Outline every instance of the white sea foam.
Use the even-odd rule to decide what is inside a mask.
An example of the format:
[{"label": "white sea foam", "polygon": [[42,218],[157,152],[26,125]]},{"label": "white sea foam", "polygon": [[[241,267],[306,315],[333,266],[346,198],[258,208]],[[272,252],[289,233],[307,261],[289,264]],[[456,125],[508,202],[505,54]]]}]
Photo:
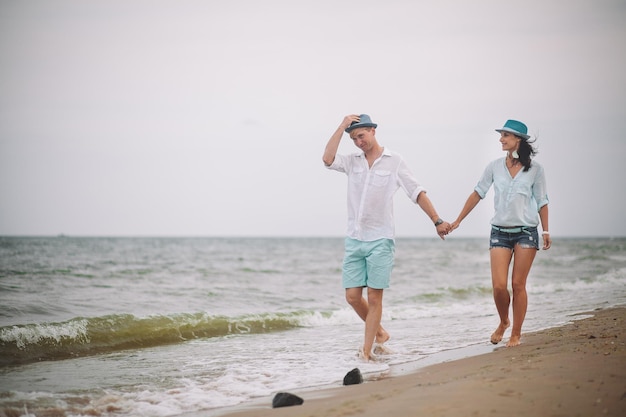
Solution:
[{"label": "white sea foam", "polygon": [[0,329],[0,341],[7,343],[15,343],[19,349],[23,349],[30,345],[36,344],[42,341],[52,341],[59,343],[65,340],[74,340],[78,341],[89,342],[89,338],[87,330],[88,320],[73,320],[62,325],[50,324],[42,324],[18,326],[10,326]]}]

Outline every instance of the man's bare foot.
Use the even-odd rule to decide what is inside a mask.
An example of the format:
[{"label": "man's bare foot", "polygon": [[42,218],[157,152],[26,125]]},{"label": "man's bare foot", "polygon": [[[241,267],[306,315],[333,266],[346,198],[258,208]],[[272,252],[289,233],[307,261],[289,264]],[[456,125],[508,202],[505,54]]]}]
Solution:
[{"label": "man's bare foot", "polygon": [[393,350],[382,344],[374,343],[373,349],[373,353],[376,355],[381,355],[394,354]]},{"label": "man's bare foot", "polygon": [[490,338],[492,344],[497,344],[502,341],[504,334],[506,330],[510,325],[510,321],[508,320],[504,323],[500,322],[500,324],[491,336],[491,340]]},{"label": "man's bare foot", "polygon": [[512,335],[506,345],[506,347],[512,347],[517,346],[521,344],[521,336],[519,335],[514,336]]},{"label": "man's bare foot", "polygon": [[362,348],[359,348],[358,358],[366,362],[372,361],[376,361],[377,360],[377,356],[372,352],[369,353],[371,354],[366,354],[364,349],[361,347]]},{"label": "man's bare foot", "polygon": [[381,329],[377,332],[375,340],[376,343],[381,345],[388,341],[390,339],[390,335],[381,327]]}]

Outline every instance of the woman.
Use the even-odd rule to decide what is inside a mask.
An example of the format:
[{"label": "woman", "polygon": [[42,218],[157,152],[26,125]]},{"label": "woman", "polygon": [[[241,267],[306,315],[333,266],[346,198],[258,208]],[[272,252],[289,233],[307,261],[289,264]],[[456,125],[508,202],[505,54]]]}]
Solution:
[{"label": "woman", "polygon": [[501,134],[500,139],[502,150],[507,152],[507,156],[491,162],[486,168],[480,180],[455,221],[451,225],[451,230],[458,228],[461,222],[485,196],[491,186],[494,185],[495,195],[494,201],[495,214],[491,222],[490,255],[493,295],[500,320],[498,327],[491,336],[491,342],[495,344],[499,343],[510,324],[509,316],[510,296],[507,286],[509,266],[513,259],[511,282],[513,293],[513,325],[510,339],[506,347],[516,346],[520,344],[521,330],[527,309],[526,281],[532,264],[539,246],[537,227],[541,220],[544,251],[551,247],[551,240],[548,227],[548,201],[544,169],[531,159],[537,152],[533,146],[524,123],[514,120],[508,120],[502,129],[495,129]]}]

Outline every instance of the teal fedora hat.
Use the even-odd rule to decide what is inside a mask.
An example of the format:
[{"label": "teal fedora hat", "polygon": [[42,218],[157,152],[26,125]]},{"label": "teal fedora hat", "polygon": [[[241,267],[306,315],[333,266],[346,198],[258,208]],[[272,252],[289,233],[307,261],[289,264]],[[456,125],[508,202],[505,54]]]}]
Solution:
[{"label": "teal fedora hat", "polygon": [[357,128],[367,127],[371,127],[376,128],[377,124],[372,122],[372,121],[369,115],[365,114],[361,114],[359,117],[359,121],[352,122],[350,126],[344,130],[348,133]]},{"label": "teal fedora hat", "polygon": [[529,139],[531,137],[527,133],[528,131],[527,126],[523,123],[519,121],[515,120],[507,120],[503,128],[495,130],[498,132],[502,132],[504,131],[512,133],[517,136],[519,136],[525,139]]}]

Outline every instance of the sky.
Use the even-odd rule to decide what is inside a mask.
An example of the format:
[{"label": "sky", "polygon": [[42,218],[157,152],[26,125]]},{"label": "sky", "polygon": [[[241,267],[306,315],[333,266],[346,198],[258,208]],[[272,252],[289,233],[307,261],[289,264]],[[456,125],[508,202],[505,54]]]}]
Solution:
[{"label": "sky", "polygon": [[[326,143],[345,115],[367,113],[378,125],[376,136],[380,144],[401,154],[427,191],[442,219],[453,221],[489,161],[503,156],[497,131],[508,118],[525,121],[539,151],[535,159],[547,174],[551,237],[626,236],[626,74],[626,0],[422,1],[396,0],[265,0],[142,0],[0,0],[0,235],[147,236],[343,236],[346,228],[346,176],[324,168],[321,158]],[[394,198],[397,236],[437,237],[428,217],[400,189]],[[493,210],[493,189],[450,237],[487,237]],[[338,152],[358,152],[346,134]]]}]

